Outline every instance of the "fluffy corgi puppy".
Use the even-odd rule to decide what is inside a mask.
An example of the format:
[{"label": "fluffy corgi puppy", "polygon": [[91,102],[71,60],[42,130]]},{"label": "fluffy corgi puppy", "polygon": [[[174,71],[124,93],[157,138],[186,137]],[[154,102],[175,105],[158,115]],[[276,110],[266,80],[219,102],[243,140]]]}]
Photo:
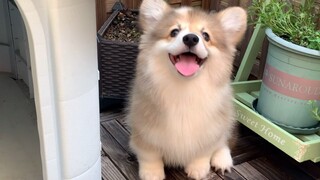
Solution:
[{"label": "fluffy corgi puppy", "polygon": [[233,93],[230,82],[233,66],[233,62],[237,43],[241,40],[246,29],[247,16],[245,10],[239,7],[232,7],[215,14],[188,7],[183,7],[176,9],[172,8],[163,0],[145,0],[141,3],[139,20],[143,33],[140,43],[135,77],[130,95],[127,118],[129,127],[131,128],[130,147],[137,156],[139,164],[139,175],[142,180],[161,180],[165,178],[164,165],[184,167],[188,176],[195,179],[205,178],[209,172],[211,166],[223,172],[231,170],[233,163],[228,142],[233,135],[235,122],[233,105],[232,101]]}]

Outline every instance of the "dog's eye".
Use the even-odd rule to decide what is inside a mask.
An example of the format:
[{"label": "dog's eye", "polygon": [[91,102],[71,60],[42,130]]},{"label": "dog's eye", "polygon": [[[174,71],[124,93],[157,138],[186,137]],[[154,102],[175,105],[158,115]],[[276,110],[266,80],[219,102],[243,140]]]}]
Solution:
[{"label": "dog's eye", "polygon": [[173,29],[170,33],[171,38],[172,37],[176,37],[178,35],[179,31],[179,29]]},{"label": "dog's eye", "polygon": [[204,32],[202,32],[202,37],[203,35],[204,40],[208,42],[210,39],[210,37],[208,33]]}]

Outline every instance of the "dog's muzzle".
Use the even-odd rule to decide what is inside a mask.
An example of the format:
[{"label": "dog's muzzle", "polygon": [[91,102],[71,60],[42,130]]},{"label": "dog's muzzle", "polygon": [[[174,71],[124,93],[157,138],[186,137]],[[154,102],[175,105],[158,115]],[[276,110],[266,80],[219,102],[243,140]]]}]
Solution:
[{"label": "dog's muzzle", "polygon": [[169,52],[169,57],[172,63],[175,67],[178,72],[183,76],[188,77],[193,76],[200,68],[204,62],[205,62],[206,58],[200,58],[200,56],[202,56],[197,53],[201,53],[198,49],[197,51],[200,41],[200,39],[196,34],[190,33],[183,36],[181,45],[185,46],[184,51],[179,53],[180,54],[170,54]]}]

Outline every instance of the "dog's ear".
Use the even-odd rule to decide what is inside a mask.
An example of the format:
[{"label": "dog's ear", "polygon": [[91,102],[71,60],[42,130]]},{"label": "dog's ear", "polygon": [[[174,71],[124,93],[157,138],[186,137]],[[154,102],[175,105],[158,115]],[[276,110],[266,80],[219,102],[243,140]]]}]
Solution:
[{"label": "dog's ear", "polygon": [[153,28],[156,23],[160,20],[166,11],[170,10],[170,6],[163,0],[143,0],[143,1],[140,7],[139,18],[139,22],[141,27],[143,31],[146,31]]},{"label": "dog's ear", "polygon": [[230,44],[231,42],[234,46],[235,45],[241,40],[246,30],[247,26],[247,14],[245,10],[239,7],[230,7],[218,13],[218,17],[226,34],[229,41]]}]

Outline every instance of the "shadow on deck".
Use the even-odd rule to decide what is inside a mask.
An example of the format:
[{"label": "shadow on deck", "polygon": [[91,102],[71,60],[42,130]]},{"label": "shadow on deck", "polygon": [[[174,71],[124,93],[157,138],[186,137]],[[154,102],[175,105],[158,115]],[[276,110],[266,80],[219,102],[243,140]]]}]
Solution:
[{"label": "shadow on deck", "polygon": [[[218,179],[256,180],[264,179],[277,180],[295,179],[299,180],[316,179],[320,179],[320,163],[307,162],[299,163],[277,149],[254,133],[250,130],[239,124],[239,136],[236,144],[232,149],[232,154],[235,165],[231,173],[227,173],[224,175],[211,171],[207,179],[213,180]],[[128,129],[124,123],[124,113],[120,110],[100,112],[101,135],[102,149],[102,178],[106,180],[134,180],[138,179],[138,162],[128,147],[129,133]],[[188,179],[183,169],[173,168],[166,168],[166,179],[171,180],[179,180]]]}]

